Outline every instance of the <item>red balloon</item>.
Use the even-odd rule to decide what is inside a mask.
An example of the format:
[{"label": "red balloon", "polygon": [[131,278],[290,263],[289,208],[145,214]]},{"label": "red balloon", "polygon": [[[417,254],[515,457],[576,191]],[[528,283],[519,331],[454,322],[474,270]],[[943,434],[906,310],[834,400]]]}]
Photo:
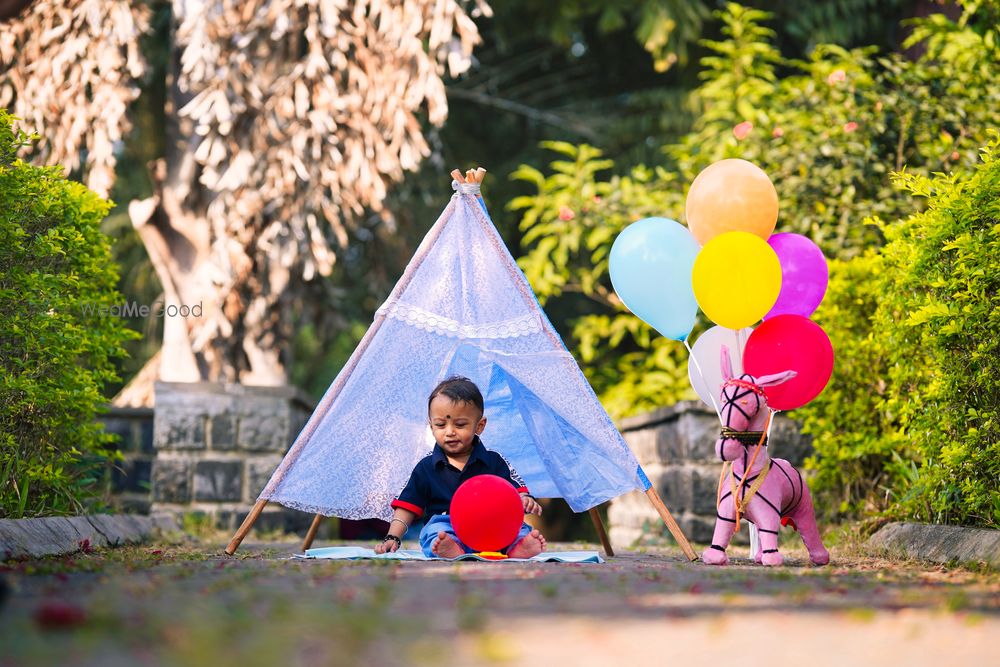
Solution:
[{"label": "red balloon", "polygon": [[789,410],[806,404],[814,398],[824,389],[832,374],[834,359],[832,344],[824,330],[806,317],[793,314],[782,314],[766,320],[753,331],[746,344],[743,361],[745,371],[756,377],[788,370],[796,370],[797,376],[781,384],[765,388],[769,407],[780,410]]},{"label": "red balloon", "polygon": [[508,546],[515,540],[522,525],[524,516],[523,504],[519,494],[509,481],[494,475],[478,475],[467,480],[459,486],[452,499],[450,507],[451,523],[460,541],[478,551],[498,551]]}]

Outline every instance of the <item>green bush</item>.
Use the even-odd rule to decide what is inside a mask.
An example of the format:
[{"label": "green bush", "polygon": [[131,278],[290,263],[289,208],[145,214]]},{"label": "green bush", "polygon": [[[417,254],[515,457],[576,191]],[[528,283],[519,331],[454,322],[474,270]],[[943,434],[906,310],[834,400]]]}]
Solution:
[{"label": "green bush", "polygon": [[[884,258],[877,250],[871,250],[851,261],[835,260],[830,262],[830,283],[822,305],[812,317],[830,336],[836,355],[833,376],[819,397],[795,412],[805,432],[811,435],[815,454],[807,461],[807,467],[813,471],[810,486],[816,499],[817,510],[830,519],[874,514],[887,509],[889,489],[898,488],[906,477],[899,463],[913,459],[914,451],[909,442],[893,433],[892,415],[876,407],[889,396],[888,383],[891,351],[885,347],[886,341],[873,330],[873,322],[887,278]],[[925,363],[918,357],[914,357],[913,364]]]},{"label": "green bush", "polygon": [[1000,527],[1000,368],[1000,350],[1000,216],[1000,139],[994,139],[983,151],[983,163],[971,174],[923,176],[903,172],[894,180],[901,191],[927,199],[927,209],[902,221],[882,225],[889,243],[879,252],[836,265],[828,296],[816,317],[831,333],[838,355],[837,370],[826,391],[798,413],[813,436],[817,455],[808,463],[817,472],[813,485],[820,499],[839,501],[838,509],[850,516],[873,510],[894,518]]},{"label": "green bush", "polygon": [[80,184],[65,180],[60,167],[35,168],[15,158],[17,149],[31,139],[13,125],[13,118],[0,108],[0,346],[0,516],[7,518],[78,512],[99,492],[96,483],[114,454],[108,437],[93,417],[102,402],[101,386],[115,378],[112,359],[123,354],[122,343],[129,335],[119,319],[105,312],[121,302],[115,288],[117,276],[108,241],[98,230],[111,205]]}]

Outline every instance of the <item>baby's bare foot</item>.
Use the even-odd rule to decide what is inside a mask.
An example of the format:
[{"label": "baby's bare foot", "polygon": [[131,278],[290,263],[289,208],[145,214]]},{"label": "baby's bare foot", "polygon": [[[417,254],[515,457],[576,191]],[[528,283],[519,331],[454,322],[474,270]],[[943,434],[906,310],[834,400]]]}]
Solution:
[{"label": "baby's bare foot", "polygon": [[545,537],[536,529],[533,530],[509,550],[507,555],[512,558],[531,558],[541,553],[545,549],[546,543]]},{"label": "baby's bare foot", "polygon": [[464,551],[458,543],[442,530],[431,545],[432,552],[438,557],[443,558],[452,559],[462,555]]}]

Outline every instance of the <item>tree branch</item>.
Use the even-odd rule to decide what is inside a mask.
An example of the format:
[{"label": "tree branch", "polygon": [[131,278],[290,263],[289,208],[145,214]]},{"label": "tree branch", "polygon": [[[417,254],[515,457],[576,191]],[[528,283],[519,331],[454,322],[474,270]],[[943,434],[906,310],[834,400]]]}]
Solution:
[{"label": "tree branch", "polygon": [[542,110],[514,101],[475,91],[458,88],[447,88],[447,96],[468,100],[477,104],[495,108],[521,115],[530,119],[564,129],[568,129],[590,142],[596,142],[600,139],[595,132],[580,122],[571,120],[565,116],[552,112]]},{"label": "tree branch", "polygon": [[624,305],[620,298],[611,290],[602,285],[596,285],[591,293],[585,292],[579,283],[566,283],[561,288],[563,292],[570,292],[582,294],[597,303],[617,311],[623,310]]}]

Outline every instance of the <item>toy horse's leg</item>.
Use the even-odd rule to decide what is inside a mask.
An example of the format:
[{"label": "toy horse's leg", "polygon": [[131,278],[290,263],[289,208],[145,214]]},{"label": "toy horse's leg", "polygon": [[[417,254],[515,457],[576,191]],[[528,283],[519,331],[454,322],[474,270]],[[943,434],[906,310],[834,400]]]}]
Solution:
[{"label": "toy horse's leg", "polygon": [[815,517],[813,503],[807,486],[803,482],[802,491],[802,498],[797,508],[792,512],[790,516],[800,534],[809,554],[810,561],[817,565],[825,565],[829,563],[830,559],[829,553],[822,543]]},{"label": "toy horse's leg", "polygon": [[764,516],[759,518],[755,515],[753,519],[758,527],[760,547],[759,553],[755,555],[755,561],[767,566],[781,566],[784,560],[778,549],[778,535],[780,528],[780,519],[770,506],[762,505],[759,499],[755,499],[753,509],[759,510],[753,514],[763,514]]},{"label": "toy horse's leg", "polygon": [[718,506],[718,516],[713,537],[712,546],[704,550],[702,557],[703,563],[714,565],[726,565],[728,561],[726,550],[733,535],[735,524],[735,513],[731,497],[723,500]]}]

